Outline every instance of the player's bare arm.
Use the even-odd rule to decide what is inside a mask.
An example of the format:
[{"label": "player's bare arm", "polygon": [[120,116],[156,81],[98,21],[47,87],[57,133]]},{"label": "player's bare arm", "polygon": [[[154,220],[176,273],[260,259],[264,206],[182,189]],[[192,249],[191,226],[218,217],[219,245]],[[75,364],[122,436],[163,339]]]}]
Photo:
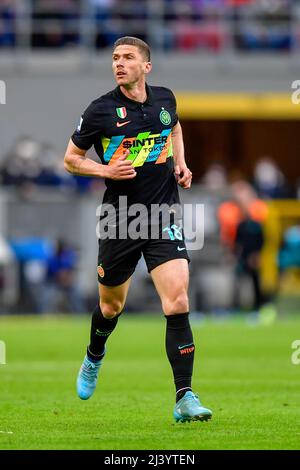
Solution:
[{"label": "player's bare arm", "polygon": [[191,187],[192,177],[192,173],[187,166],[185,161],[184,150],[184,146],[182,130],[179,120],[172,130],[172,139],[174,155],[175,170],[175,174],[178,184],[184,189],[188,189]]},{"label": "player's bare arm", "polygon": [[116,180],[131,179],[136,176],[136,172],[133,167],[131,161],[127,160],[126,161],[129,151],[125,151],[123,155],[110,166],[101,164],[94,161],[86,156],[86,151],[76,146],[70,138],[64,159],[64,168],[70,173],[75,175],[95,177],[112,179]]}]

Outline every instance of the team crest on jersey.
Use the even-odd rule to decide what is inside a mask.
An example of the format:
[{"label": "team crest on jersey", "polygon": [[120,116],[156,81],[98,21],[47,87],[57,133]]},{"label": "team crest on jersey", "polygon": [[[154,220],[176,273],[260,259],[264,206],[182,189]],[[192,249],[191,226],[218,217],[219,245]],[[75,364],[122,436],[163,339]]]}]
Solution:
[{"label": "team crest on jersey", "polygon": [[126,107],[119,107],[121,108],[116,108],[116,111],[119,118],[123,119],[127,116],[127,112]]},{"label": "team crest on jersey", "polygon": [[97,268],[97,272],[100,277],[103,278],[105,274],[105,272],[102,266],[102,264],[100,264]]},{"label": "team crest on jersey", "polygon": [[171,122],[171,117],[169,112],[162,107],[161,109],[160,116],[160,121],[165,125],[169,125]]}]

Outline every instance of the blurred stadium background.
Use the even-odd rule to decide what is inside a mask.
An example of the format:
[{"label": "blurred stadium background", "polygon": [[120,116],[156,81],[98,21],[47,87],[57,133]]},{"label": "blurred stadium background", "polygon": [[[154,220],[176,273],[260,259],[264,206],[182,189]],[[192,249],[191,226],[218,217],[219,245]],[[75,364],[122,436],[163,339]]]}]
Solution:
[{"label": "blurred stadium background", "polygon": [[[239,311],[255,311],[270,304],[281,313],[300,310],[300,183],[298,166],[300,105],[292,104],[292,83],[300,77],[300,0],[29,0],[0,0],[0,78],[6,85],[6,104],[0,104],[0,313],[22,313],[89,312],[97,299],[96,262],[97,258],[96,211],[104,190],[104,181],[69,176],[63,169],[64,150],[82,112],[91,100],[114,87],[111,71],[111,48],[115,40],[122,35],[135,35],[147,41],[152,48],[154,69],[149,79],[150,84],[171,87],[177,96],[179,114],[184,132],[187,162],[193,172],[194,182],[192,190],[181,194],[183,202],[205,203],[205,242],[202,251],[191,251],[191,311],[220,314]],[[160,306],[144,264],[140,261],[128,299],[127,311],[160,311]],[[245,253],[251,257],[251,269],[244,269]]]}]

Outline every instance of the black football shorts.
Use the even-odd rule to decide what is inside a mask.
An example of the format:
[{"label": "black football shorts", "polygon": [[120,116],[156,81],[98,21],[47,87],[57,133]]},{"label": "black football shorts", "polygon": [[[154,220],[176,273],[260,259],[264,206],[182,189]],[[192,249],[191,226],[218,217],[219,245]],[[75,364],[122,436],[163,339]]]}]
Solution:
[{"label": "black football shorts", "polygon": [[143,254],[149,274],[153,269],[167,261],[175,259],[186,259],[190,262],[183,235],[180,240],[174,237],[171,239],[131,239],[99,239],[98,267],[97,268],[99,283],[109,286],[117,286],[125,282],[131,277],[134,272],[138,262]]}]

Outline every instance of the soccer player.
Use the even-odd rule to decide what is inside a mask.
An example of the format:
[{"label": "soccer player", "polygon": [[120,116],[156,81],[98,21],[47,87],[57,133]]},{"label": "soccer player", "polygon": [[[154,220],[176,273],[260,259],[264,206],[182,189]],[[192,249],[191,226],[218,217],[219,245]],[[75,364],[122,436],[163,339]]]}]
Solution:
[{"label": "soccer player", "polygon": [[[213,412],[203,406],[192,390],[191,385],[195,347],[189,321],[188,283],[189,279],[188,258],[182,228],[177,222],[164,226],[158,221],[159,237],[120,237],[120,229],[126,215],[120,204],[120,197],[126,197],[128,210],[135,204],[142,204],[148,209],[154,205],[169,207],[180,203],[177,184],[186,189],[191,187],[192,175],[185,162],[182,132],[176,112],[176,101],[172,91],[164,87],[150,86],[146,83],[146,77],[151,70],[150,49],[146,43],[136,37],[121,37],[114,45],[112,57],[112,68],[117,87],[91,103],[82,115],[80,122],[68,145],[65,156],[65,168],[72,174],[104,178],[107,187],[102,203],[110,204],[116,209],[118,236],[100,237],[98,260],[99,302],[93,313],[91,323],[90,343],[77,379],[77,393],[82,400],[90,398],[95,389],[100,368],[106,351],[105,343],[117,324],[125,303],[132,276],[139,258],[143,255],[162,304],[162,309],[166,319],[166,353],[172,368],[176,390],[176,403],[173,414],[176,421],[206,420],[211,418]],[[86,152],[93,145],[102,163],[95,162],[87,157]]]}]

